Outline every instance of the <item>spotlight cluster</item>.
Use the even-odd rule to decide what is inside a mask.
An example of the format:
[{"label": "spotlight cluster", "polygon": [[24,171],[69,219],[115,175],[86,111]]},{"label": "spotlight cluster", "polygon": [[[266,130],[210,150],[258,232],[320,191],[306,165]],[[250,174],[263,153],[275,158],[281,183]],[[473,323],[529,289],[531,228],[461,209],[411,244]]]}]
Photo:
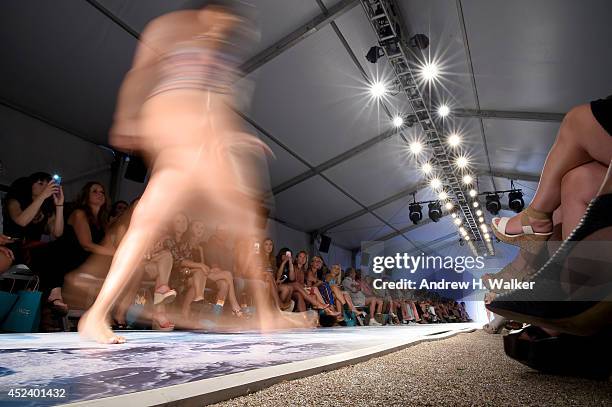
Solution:
[{"label": "spotlight cluster", "polygon": [[[436,196],[436,201],[410,203],[410,219],[415,224],[423,219],[422,211],[426,202],[430,219],[435,222],[439,221],[445,211],[453,217],[463,241],[480,240],[482,235],[478,222],[484,226],[484,216],[474,216],[474,211],[479,209],[478,194],[468,152],[463,146],[464,141],[460,132],[448,129],[452,124],[452,107],[449,102],[452,98],[429,100],[424,97],[422,88],[427,87],[431,92],[431,87],[439,84],[444,76],[443,68],[437,59],[426,56],[421,51],[429,46],[429,39],[426,35],[418,34],[408,39],[402,32],[403,22],[396,10],[396,2],[389,0],[361,2],[379,42],[367,52],[366,59],[372,63],[377,63],[381,58],[386,57],[385,63],[389,64],[395,76],[394,82],[388,86],[385,81],[377,80],[370,83],[370,93],[373,98],[380,99],[389,94],[389,86],[405,93],[410,103],[411,113],[401,112],[390,118],[390,124],[400,131],[404,127],[418,123],[423,130],[423,134],[409,141],[407,153],[417,162],[424,177]],[[414,70],[415,60],[422,56],[418,67]],[[441,122],[442,131],[438,130],[436,122]],[[469,244],[472,250],[476,250],[474,244]]]}]

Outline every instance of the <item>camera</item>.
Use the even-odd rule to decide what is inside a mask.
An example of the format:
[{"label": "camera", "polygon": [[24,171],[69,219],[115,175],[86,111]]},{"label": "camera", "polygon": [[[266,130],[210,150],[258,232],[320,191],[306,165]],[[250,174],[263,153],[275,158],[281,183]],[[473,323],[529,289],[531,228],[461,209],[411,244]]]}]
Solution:
[{"label": "camera", "polygon": [[61,175],[55,174],[52,176],[52,180],[58,185],[61,185],[62,179]]}]

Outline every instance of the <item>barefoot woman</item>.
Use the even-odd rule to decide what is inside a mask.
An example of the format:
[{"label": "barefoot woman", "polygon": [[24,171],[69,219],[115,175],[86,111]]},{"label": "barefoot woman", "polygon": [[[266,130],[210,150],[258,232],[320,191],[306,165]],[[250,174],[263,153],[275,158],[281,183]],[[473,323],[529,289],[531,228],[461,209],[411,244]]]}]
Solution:
[{"label": "barefoot woman", "polygon": [[226,8],[209,6],[202,9],[173,12],[156,19],[146,28],[136,54],[133,67],[126,77],[120,91],[114,126],[111,132],[111,143],[120,149],[140,151],[152,165],[152,174],[148,185],[134,213],[128,230],[117,251],[107,278],[94,304],[78,325],[82,336],[104,343],[123,343],[125,339],[114,334],[107,323],[108,314],[121,290],[142,259],[147,247],[156,237],[158,226],[169,221],[173,213],[187,206],[188,198],[213,208],[216,217],[221,217],[223,223],[236,228],[246,235],[256,235],[256,214],[253,193],[257,188],[255,180],[244,175],[247,171],[235,158],[236,152],[243,152],[246,146],[252,154],[263,151],[255,138],[240,132],[231,115],[231,85],[235,80],[240,51],[238,45],[245,45],[248,24]]}]

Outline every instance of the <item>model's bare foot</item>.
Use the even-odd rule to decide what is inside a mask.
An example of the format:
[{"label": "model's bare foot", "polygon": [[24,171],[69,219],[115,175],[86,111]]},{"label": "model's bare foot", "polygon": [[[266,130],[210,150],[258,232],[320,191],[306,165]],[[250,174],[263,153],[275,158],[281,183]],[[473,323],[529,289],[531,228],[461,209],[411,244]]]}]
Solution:
[{"label": "model's bare foot", "polygon": [[[552,220],[543,220],[535,219],[530,217],[529,222],[533,229],[537,233],[550,233],[553,229],[553,225]],[[520,234],[524,231],[522,229],[521,218],[520,220],[521,215],[517,214],[510,219],[507,224],[505,233],[511,235]],[[496,227],[499,223],[499,219],[494,220]]]},{"label": "model's bare foot", "polygon": [[117,335],[113,332],[105,318],[88,312],[83,315],[79,321],[78,327],[79,335],[84,338],[96,341],[96,342],[104,344],[119,344],[127,342],[124,337]]}]

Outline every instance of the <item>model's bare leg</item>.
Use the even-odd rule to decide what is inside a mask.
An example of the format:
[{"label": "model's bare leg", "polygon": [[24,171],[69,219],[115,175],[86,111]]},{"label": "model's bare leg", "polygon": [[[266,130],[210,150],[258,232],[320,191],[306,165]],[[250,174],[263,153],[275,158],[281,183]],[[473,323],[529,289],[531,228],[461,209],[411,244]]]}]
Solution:
[{"label": "model's bare leg", "polygon": [[117,249],[107,277],[93,306],[81,319],[79,323],[79,331],[81,335],[102,343],[124,343],[125,339],[113,333],[108,323],[108,315],[124,285],[132,276],[133,271],[137,269],[145,253],[156,237],[157,225],[169,222],[176,206],[183,195],[181,190],[175,190],[173,194],[166,193],[172,187],[185,186],[181,173],[173,169],[165,169],[159,172],[154,173],[138,205],[134,211],[129,228]]},{"label": "model's bare leg", "polygon": [[[549,153],[544,166],[537,191],[531,203],[534,209],[544,212],[553,212],[561,203],[561,183],[564,176],[572,169],[595,160],[603,165],[608,165],[612,157],[612,138],[600,125],[594,117],[588,104],[576,107],[568,112],[561,125],[555,142]],[[532,228],[537,232],[549,232],[553,229],[551,221],[531,219]],[[521,232],[521,228],[519,216],[515,216],[509,222],[506,229],[508,234],[517,234]]]}]

